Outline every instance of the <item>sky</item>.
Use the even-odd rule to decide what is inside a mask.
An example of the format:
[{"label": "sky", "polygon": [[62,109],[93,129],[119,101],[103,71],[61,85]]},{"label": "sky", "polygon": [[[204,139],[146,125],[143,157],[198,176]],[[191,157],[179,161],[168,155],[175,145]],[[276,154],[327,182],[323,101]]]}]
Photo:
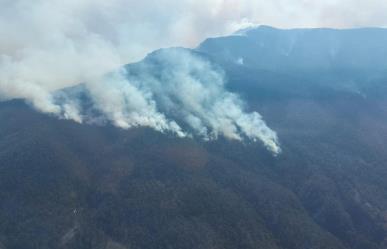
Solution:
[{"label": "sky", "polygon": [[[52,92],[65,87],[70,87],[83,82],[97,82],[101,76],[127,63],[138,61],[148,53],[158,48],[175,46],[196,47],[204,38],[231,34],[240,29],[264,24],[282,28],[315,27],[349,28],[370,26],[387,27],[387,1],[377,0],[326,0],[322,1],[308,0],[136,0],[0,0],[0,100],[24,98],[40,111],[57,114],[63,111],[53,103]],[[67,114],[76,120],[81,120],[79,116]],[[67,107],[74,114],[74,107]]]},{"label": "sky", "polygon": [[141,59],[146,53],[159,47],[180,46],[194,47],[205,38],[212,36],[226,35],[246,26],[264,24],[284,28],[307,27],[328,27],[345,28],[371,26],[387,27],[387,1],[379,0],[326,0],[322,1],[310,0],[159,0],[145,0],[141,1],[127,0],[33,0],[0,0],[0,38],[0,53],[16,57],[29,48],[39,48],[43,50],[52,46],[63,49],[84,50],[87,45],[92,42],[96,47],[92,48],[88,47],[84,53],[90,55],[98,48],[108,50],[109,59],[105,64],[130,61]]}]

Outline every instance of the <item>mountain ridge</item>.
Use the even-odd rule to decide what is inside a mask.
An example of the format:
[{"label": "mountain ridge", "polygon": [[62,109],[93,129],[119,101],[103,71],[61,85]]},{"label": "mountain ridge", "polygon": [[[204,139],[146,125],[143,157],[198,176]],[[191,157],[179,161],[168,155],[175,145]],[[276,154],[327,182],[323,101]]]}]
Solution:
[{"label": "mountain ridge", "polygon": [[[39,113],[20,100],[0,102],[0,238],[0,248],[11,249],[37,248],[42,249],[88,249],[146,248],[175,249],[208,248],[223,249],[245,248],[290,249],[384,249],[387,242],[387,169],[386,165],[387,117],[385,90],[386,75],[367,69],[356,75],[347,74],[343,76],[332,71],[301,73],[281,68],[261,68],[247,59],[242,64],[235,61],[247,47],[236,48],[230,58],[219,52],[229,48],[221,37],[215,50],[198,51],[223,70],[227,80],[226,89],[242,96],[248,105],[248,111],[255,111],[261,114],[270,127],[277,132],[283,152],[275,158],[261,143],[231,141],[220,136],[217,140],[205,142],[201,139],[179,138],[172,134],[157,132],[149,128],[138,127],[127,130],[118,128],[107,122],[102,125],[82,124]],[[74,95],[82,100],[84,88],[73,92],[69,88],[64,94]],[[140,64],[126,65],[127,71],[135,76]],[[251,57],[260,57],[256,50],[250,50]],[[153,52],[146,60],[157,59]],[[351,79],[352,85],[346,86]]]}]

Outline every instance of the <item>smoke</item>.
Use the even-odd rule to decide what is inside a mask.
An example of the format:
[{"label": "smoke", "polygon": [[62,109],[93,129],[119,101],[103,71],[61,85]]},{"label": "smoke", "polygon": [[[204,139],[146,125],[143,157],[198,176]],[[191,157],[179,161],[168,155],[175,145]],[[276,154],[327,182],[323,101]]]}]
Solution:
[{"label": "smoke", "polygon": [[276,0],[272,1],[254,0],[150,0],[137,1],[133,0],[33,0],[0,0],[0,99],[24,98],[30,101],[35,107],[46,112],[59,113],[59,108],[52,104],[51,92],[66,87],[92,80],[123,65],[140,59],[147,53],[160,47],[181,46],[191,47],[207,37],[227,34],[247,26],[261,23],[283,27],[306,26],[326,26],[343,27],[376,25],[383,26],[387,25],[384,13],[387,9],[387,5],[377,0],[364,1],[358,0],[332,0],[321,2],[302,0]]},{"label": "smoke", "polygon": [[80,101],[68,96],[59,103],[54,93],[61,89],[84,82],[95,109],[116,125],[125,128],[136,126],[148,126],[162,132],[170,131],[182,137],[198,135],[206,139],[215,139],[220,135],[233,139],[260,139],[274,152],[279,151],[276,134],[267,127],[258,113],[246,113],[244,105],[238,97],[224,89],[224,80],[221,73],[207,62],[180,52],[161,57],[173,66],[164,69],[157,78],[151,70],[143,69],[137,80],[124,70],[102,76],[126,64],[141,59],[145,54],[160,47],[181,46],[195,46],[206,37],[228,34],[241,28],[260,23],[282,27],[307,26],[312,27],[321,26],[342,27],[365,26],[387,26],[385,15],[387,5],[378,0],[363,1],[359,0],[332,0],[321,2],[302,0],[276,0],[272,1],[254,0],[147,0],[140,1],[130,0],[0,0],[0,100],[24,98],[39,110],[79,122],[91,121],[93,115],[84,113]]},{"label": "smoke", "polygon": [[31,102],[36,108],[45,112],[56,113],[61,112],[58,107],[52,104],[51,92],[83,82],[90,81],[127,63],[138,60],[150,51],[163,47],[180,45],[193,46],[206,36],[231,32],[233,28],[238,28],[239,17],[225,11],[224,1],[214,0],[185,0],[179,1],[163,0],[159,1],[151,0],[142,1],[126,0],[69,0],[65,1],[57,0],[0,0],[0,67],[0,99],[24,98]]},{"label": "smoke", "polygon": [[78,122],[95,121],[94,113],[85,113],[79,100],[66,96],[59,103],[56,94],[58,90],[84,82],[95,109],[106,119],[123,128],[138,126],[148,126],[162,132],[170,131],[181,137],[197,135],[207,139],[215,139],[220,135],[233,139],[249,138],[262,140],[274,153],[279,151],[277,139],[274,132],[267,127],[258,113],[246,113],[244,105],[240,98],[224,89],[224,80],[222,74],[207,62],[180,52],[162,56],[172,67],[164,67],[158,78],[145,67],[137,79],[123,70],[104,76],[125,64],[141,59],[145,54],[160,47],[181,46],[195,46],[206,37],[228,34],[241,28],[260,23],[282,27],[306,26],[311,27],[321,26],[342,27],[365,26],[387,26],[385,15],[387,5],[378,0],[363,1],[359,0],[332,0],[321,2],[302,0],[276,0],[272,1],[254,0],[114,0],[0,0],[0,100],[19,98],[26,99],[38,110]]},{"label": "smoke", "polygon": [[160,50],[151,54],[141,63],[129,65],[124,68],[115,71],[99,79],[85,83],[81,91],[86,94],[94,113],[81,105],[80,95],[73,95],[73,89],[61,90],[59,100],[54,101],[61,109],[62,117],[68,118],[81,122],[93,122],[97,111],[99,115],[99,120],[103,119],[119,127],[126,129],[139,126],[149,127],[161,132],[169,132],[181,137],[200,137],[205,140],[213,140],[221,136],[234,140],[250,139],[254,141],[261,140],[266,147],[275,154],[279,153],[280,149],[276,133],[267,126],[257,112],[247,113],[244,102],[235,94],[225,90],[225,80],[223,71],[201,56],[189,50],[176,48]]},{"label": "smoke", "polygon": [[323,1],[305,0],[275,0],[271,1],[257,0],[242,0],[236,9],[244,17],[251,23],[256,23],[270,25],[283,28],[295,28],[308,27],[312,28],[319,27],[343,28],[366,27],[387,27],[387,22],[385,15],[387,8],[387,2],[378,0],[327,0]]},{"label": "smoke", "polygon": [[[88,82],[85,86],[95,109],[101,112],[104,116],[107,119],[117,126],[126,129],[133,127],[142,126],[150,127],[161,132],[170,131],[181,137],[185,137],[186,135],[177,124],[175,121],[168,121],[165,115],[157,111],[157,105],[152,95],[151,89],[147,90],[144,88],[146,81],[140,83],[143,85],[134,84],[134,82],[128,80],[125,69],[121,69],[110,74],[96,81]],[[79,110],[75,116],[80,117]],[[65,109],[63,113],[67,113]]]},{"label": "smoke", "polygon": [[[107,121],[124,129],[139,126],[147,126],[161,132],[171,132],[180,137],[199,136],[206,140],[215,139],[219,136],[240,140],[247,138],[254,140],[260,140],[275,153],[279,152],[276,134],[267,127],[258,113],[246,113],[244,105],[237,95],[225,91],[224,80],[222,72],[203,59],[186,52],[161,52],[158,56],[163,66],[157,69],[153,63],[144,63],[135,75],[121,66],[140,59],[148,52],[158,48],[181,45],[192,47],[207,36],[226,34],[250,24],[249,20],[242,17],[244,10],[240,2],[232,0],[147,0],[143,1],[125,0],[49,0],[0,0],[1,5],[0,16],[0,100],[23,98],[40,111],[78,122],[100,122]],[[80,98],[60,89],[75,89],[81,82],[92,106],[92,111],[85,107]]]}]

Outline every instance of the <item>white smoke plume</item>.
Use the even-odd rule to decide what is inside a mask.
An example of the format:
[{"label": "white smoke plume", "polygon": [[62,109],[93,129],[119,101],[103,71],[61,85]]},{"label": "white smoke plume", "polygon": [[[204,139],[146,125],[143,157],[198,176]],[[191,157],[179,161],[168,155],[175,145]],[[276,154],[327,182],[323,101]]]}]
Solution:
[{"label": "white smoke plume", "polygon": [[[0,0],[0,100],[24,98],[39,110],[79,122],[85,121],[86,117],[76,100],[70,99],[60,103],[56,102],[53,93],[60,89],[85,82],[95,105],[115,125],[125,128],[136,126],[148,126],[160,131],[172,131],[179,136],[189,136],[188,127],[204,138],[211,139],[221,135],[234,139],[248,138],[261,140],[274,151],[279,150],[275,133],[268,128],[257,113],[245,113],[242,101],[236,96],[224,90],[221,74],[205,62],[185,56],[176,55],[165,58],[176,65],[174,57],[186,61],[176,67],[176,72],[164,72],[162,81],[149,77],[143,77],[142,82],[128,82],[128,75],[117,73],[101,79],[101,76],[118,68],[127,63],[141,59],[145,54],[160,47],[179,46],[195,46],[206,37],[228,34],[241,28],[259,23],[283,27],[306,26],[310,27],[325,26],[335,27],[386,26],[385,14],[387,5],[378,0],[363,1],[359,0],[332,0],[321,2],[302,0],[275,0],[271,1],[257,0],[105,0]],[[193,77],[190,70],[202,71],[200,75]],[[162,90],[161,84],[169,86]]]},{"label": "white smoke plume", "polygon": [[28,99],[38,108],[48,112],[58,112],[58,108],[52,105],[49,92],[95,78],[124,64],[138,60],[147,53],[160,47],[181,46],[191,47],[207,37],[227,34],[249,25],[265,24],[283,27],[306,26],[310,27],[323,26],[339,27],[366,26],[386,26],[387,22],[384,14],[387,10],[387,4],[379,0],[330,0],[326,1],[290,0],[276,0],[270,1],[256,0],[110,0],[0,0],[0,98],[5,99],[22,97]]},{"label": "white smoke plume", "polygon": [[[258,113],[246,113],[243,101],[236,95],[227,91],[225,87],[225,81],[223,72],[207,60],[195,53],[185,49],[167,49],[158,51],[149,56],[144,62],[126,67],[115,71],[101,78],[83,84],[94,109],[101,113],[105,119],[117,126],[125,129],[140,126],[146,126],[161,132],[171,132],[180,137],[200,137],[206,140],[216,139],[220,136],[235,140],[242,140],[246,138],[254,141],[261,140],[266,147],[275,154],[279,153],[280,149],[276,133],[269,128]],[[80,121],[93,119],[76,103],[77,99],[70,95],[57,103],[61,108],[62,112],[65,117]]]},{"label": "white smoke plume", "polygon": [[159,57],[170,65],[155,70],[160,70],[161,77],[155,77],[154,73],[146,68],[141,69],[141,74],[136,78],[121,69],[122,65],[139,59],[148,52],[160,47],[180,45],[193,46],[208,36],[229,33],[249,23],[233,10],[241,4],[232,0],[183,0],[179,1],[165,0],[154,1],[114,0],[107,1],[103,0],[0,0],[0,100],[24,98],[40,111],[78,122],[88,122],[94,119],[90,113],[86,113],[80,100],[69,95],[58,101],[58,90],[75,86],[82,82],[89,95],[95,110],[103,114],[103,118],[122,128],[146,126],[161,132],[171,132],[180,137],[199,136],[206,140],[215,139],[221,135],[231,139],[249,138],[253,140],[261,140],[274,154],[280,151],[275,133],[267,127],[258,113],[245,113],[242,101],[235,95],[225,91],[223,75],[208,62],[180,50],[178,52],[160,53]]}]

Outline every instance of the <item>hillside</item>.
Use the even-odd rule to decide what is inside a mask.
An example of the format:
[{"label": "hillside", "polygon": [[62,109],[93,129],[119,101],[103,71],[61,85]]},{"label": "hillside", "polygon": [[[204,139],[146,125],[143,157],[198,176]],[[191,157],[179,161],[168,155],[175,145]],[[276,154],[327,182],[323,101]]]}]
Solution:
[{"label": "hillside", "polygon": [[[259,142],[246,141],[240,142],[221,138],[207,142],[199,138],[178,138],[173,134],[157,132],[146,128],[120,129],[111,125],[81,124],[39,113],[19,99],[0,103],[0,234],[0,249],[48,248],[165,249],[203,248],[230,249],[238,248],[293,249],[381,249],[387,247],[387,126],[386,73],[387,31],[382,29],[348,30],[279,30],[268,27],[261,27],[239,35],[210,39],[191,52],[209,60],[225,71],[228,89],[243,96],[250,111],[258,111],[270,127],[277,132],[282,150],[276,157]],[[157,77],[159,72],[169,65],[160,60],[160,51],[149,55],[144,61],[125,66],[132,78],[141,79],[144,66]],[[81,98],[87,111],[89,105],[86,92]],[[72,94],[67,88],[65,94]]]}]

